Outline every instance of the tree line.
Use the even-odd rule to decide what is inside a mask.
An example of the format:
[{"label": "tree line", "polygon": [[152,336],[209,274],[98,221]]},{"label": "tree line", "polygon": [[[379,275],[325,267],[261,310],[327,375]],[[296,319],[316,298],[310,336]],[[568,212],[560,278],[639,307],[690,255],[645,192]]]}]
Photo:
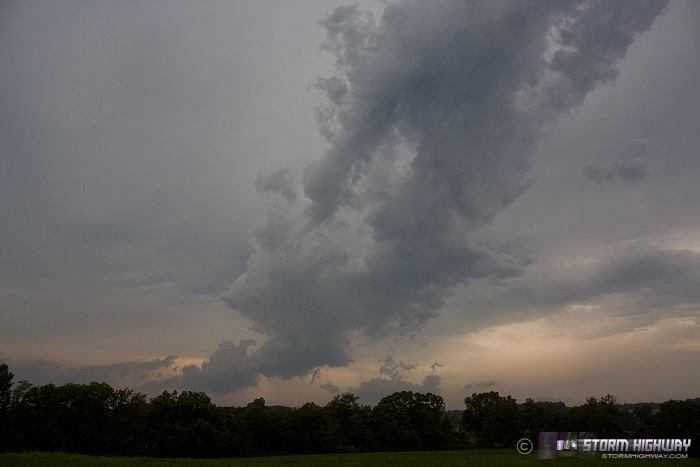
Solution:
[{"label": "tree line", "polygon": [[216,406],[204,392],[167,391],[149,400],[145,395],[128,389],[115,389],[106,383],[46,385],[35,386],[25,380],[12,384],[13,376],[6,364],[0,364],[0,451],[57,451],[98,455],[209,458],[276,454],[463,449],[473,447],[512,447],[521,436],[536,440],[541,431],[592,431],[601,437],[668,438],[700,438],[700,399],[682,401],[670,400],[659,405],[639,404],[626,411],[610,394],[599,399],[591,397],[582,405],[570,408],[560,402],[536,402],[531,399],[520,405],[510,396],[502,396],[497,392],[476,393],[466,398],[464,411],[447,411],[442,397],[434,394],[403,391],[386,396],[375,406],[360,404],[356,395],[347,393],[336,396],[324,406],[309,402],[297,408],[270,406],[261,397],[243,407]]}]

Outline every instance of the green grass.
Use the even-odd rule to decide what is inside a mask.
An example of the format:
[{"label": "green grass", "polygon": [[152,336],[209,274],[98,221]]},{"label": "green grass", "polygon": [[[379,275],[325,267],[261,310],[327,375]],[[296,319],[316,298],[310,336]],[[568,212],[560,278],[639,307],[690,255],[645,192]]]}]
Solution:
[{"label": "green grass", "polygon": [[381,466],[461,466],[478,467],[535,465],[540,467],[555,466],[570,466],[579,465],[589,467],[600,466],[636,466],[643,467],[660,465],[700,466],[700,459],[602,459],[600,454],[594,459],[572,458],[559,458],[555,460],[538,460],[535,452],[528,455],[519,455],[516,450],[505,449],[501,450],[479,450],[427,452],[377,453],[278,456],[223,459],[169,459],[102,457],[61,453],[0,453],[0,465],[5,466],[151,466],[233,466],[237,467],[282,466],[376,467]]}]

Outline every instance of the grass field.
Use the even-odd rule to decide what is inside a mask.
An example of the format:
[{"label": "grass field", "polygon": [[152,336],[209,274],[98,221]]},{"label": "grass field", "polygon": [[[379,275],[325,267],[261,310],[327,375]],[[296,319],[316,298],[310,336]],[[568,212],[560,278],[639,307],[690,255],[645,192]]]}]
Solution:
[{"label": "grass field", "polygon": [[700,466],[700,459],[603,459],[599,453],[595,459],[573,458],[560,458],[553,460],[538,460],[535,452],[528,455],[520,455],[514,450],[485,450],[422,452],[342,454],[277,456],[248,458],[218,459],[171,459],[100,457],[59,453],[42,453],[0,454],[0,466],[7,466],[188,466],[234,466],[238,467],[277,466],[324,466],[337,467],[420,466],[465,466],[476,467],[536,465],[541,467],[552,466],[569,466],[578,465],[590,467],[599,466],[636,466],[643,467],[676,465],[681,466]]}]

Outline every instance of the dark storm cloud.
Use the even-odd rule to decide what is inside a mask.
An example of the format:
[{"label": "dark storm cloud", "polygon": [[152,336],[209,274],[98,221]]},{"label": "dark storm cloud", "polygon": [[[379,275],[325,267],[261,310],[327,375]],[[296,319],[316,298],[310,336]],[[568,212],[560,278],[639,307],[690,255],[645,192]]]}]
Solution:
[{"label": "dark storm cloud", "polygon": [[550,88],[550,98],[549,103],[565,111],[572,106],[582,103],[587,93],[599,84],[615,78],[618,73],[618,63],[634,40],[635,34],[647,30],[665,6],[665,2],[648,1],[640,2],[618,2],[612,9],[606,0],[596,0],[579,4],[580,9],[577,13],[574,22],[567,15],[572,11],[567,11],[559,19],[557,35],[561,46],[553,54],[548,68],[560,74],[561,80]]},{"label": "dark storm cloud", "polygon": [[[518,277],[526,261],[474,246],[469,234],[490,221],[530,187],[530,159],[544,124],[582,102],[588,92],[617,77],[617,65],[636,35],[648,29],[665,7],[665,2],[403,2],[388,4],[378,25],[370,14],[355,7],[340,7],[320,23],[328,30],[324,48],[336,55],[336,75],[317,81],[329,101],[316,114],[329,147],[323,157],[309,165],[303,175],[303,189],[308,201],[304,206],[276,206],[254,234],[254,254],[249,258],[247,272],[239,277],[224,298],[227,305],[250,320],[252,328],[269,339],[249,354],[233,347],[229,361],[222,347],[211,359],[227,361],[225,378],[216,378],[216,390],[233,390],[252,382],[252,372],[287,378],[305,374],[320,366],[341,366],[351,363],[351,337],[358,333],[372,338],[417,332],[448,301],[456,286],[474,279]],[[283,171],[258,180],[258,188],[283,194],[289,185]],[[206,361],[204,370],[191,369],[192,379],[217,370]]]}]

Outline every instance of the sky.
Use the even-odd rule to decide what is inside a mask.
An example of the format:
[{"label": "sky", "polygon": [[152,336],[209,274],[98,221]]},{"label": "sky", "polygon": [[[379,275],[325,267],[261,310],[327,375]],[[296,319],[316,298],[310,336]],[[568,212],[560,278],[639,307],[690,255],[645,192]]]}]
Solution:
[{"label": "sky", "polygon": [[577,405],[592,397],[613,394],[623,403],[700,397],[700,135],[698,131],[700,100],[700,4],[693,1],[404,1],[347,3],[331,1],[148,1],[25,0],[0,3],[0,356],[16,377],[36,384],[101,381],[155,395],[165,390],[204,390],[217,404],[242,405],[263,396],[268,405],[324,404],[340,393],[351,392],[369,405],[398,390],[439,393],[449,409],[462,409],[464,397],[485,391]]}]

